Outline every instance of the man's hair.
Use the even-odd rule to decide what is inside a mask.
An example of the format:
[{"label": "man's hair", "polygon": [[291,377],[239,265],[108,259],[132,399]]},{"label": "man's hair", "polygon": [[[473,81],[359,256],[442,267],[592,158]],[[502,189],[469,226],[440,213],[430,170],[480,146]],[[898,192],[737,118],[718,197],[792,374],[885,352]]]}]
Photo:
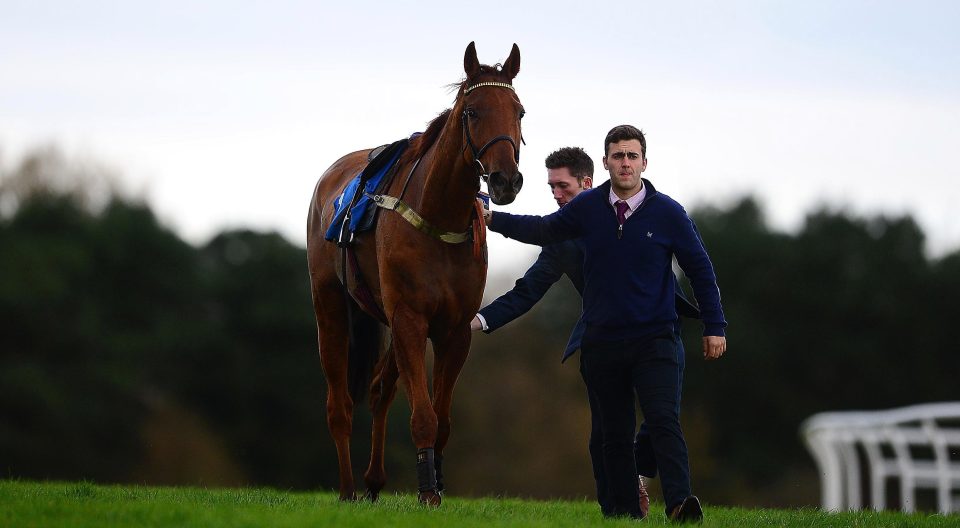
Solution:
[{"label": "man's hair", "polygon": [[639,140],[642,151],[641,153],[642,159],[646,159],[646,149],[647,149],[645,137],[642,131],[631,125],[620,125],[611,129],[606,136],[604,146],[604,158],[608,153],[610,143],[616,143],[627,140]]},{"label": "man's hair", "polygon": [[594,165],[592,160],[581,147],[565,147],[557,150],[548,155],[545,160],[546,168],[550,169],[567,168],[572,176],[576,178],[579,184],[586,177],[592,177],[594,172]]}]

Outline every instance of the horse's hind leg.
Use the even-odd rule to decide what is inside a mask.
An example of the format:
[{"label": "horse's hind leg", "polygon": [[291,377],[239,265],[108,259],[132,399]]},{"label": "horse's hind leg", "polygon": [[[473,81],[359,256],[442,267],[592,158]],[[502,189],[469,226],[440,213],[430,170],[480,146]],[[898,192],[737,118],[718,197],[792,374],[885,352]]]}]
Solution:
[{"label": "horse's hind leg", "polygon": [[352,431],[353,401],[349,392],[348,367],[348,326],[346,301],[341,288],[328,288],[322,289],[314,284],[314,307],[317,319],[320,359],[327,382],[327,398],[326,407],[328,427],[336,447],[339,466],[339,498],[344,501],[356,499],[350,452],[350,439]]},{"label": "horse's hind leg", "polygon": [[386,482],[386,474],[384,464],[384,458],[387,418],[389,408],[396,394],[396,385],[399,374],[391,345],[382,358],[376,369],[377,373],[371,385],[372,437],[370,462],[364,478],[367,489],[366,498],[372,501],[376,501]]},{"label": "horse's hind leg", "polygon": [[438,490],[444,491],[444,481],[442,469],[443,453],[451,432],[451,415],[453,391],[457,380],[468,355],[471,338],[469,327],[464,325],[463,329],[454,330],[443,342],[434,341],[435,356],[433,386],[434,408],[437,414],[438,426],[438,431],[435,449],[435,465]]}]

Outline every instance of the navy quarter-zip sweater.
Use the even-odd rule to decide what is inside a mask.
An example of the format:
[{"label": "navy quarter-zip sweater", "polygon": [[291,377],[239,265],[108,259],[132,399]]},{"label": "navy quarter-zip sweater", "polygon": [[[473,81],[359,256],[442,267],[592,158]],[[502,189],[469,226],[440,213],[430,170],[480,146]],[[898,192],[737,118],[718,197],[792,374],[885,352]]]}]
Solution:
[{"label": "navy quarter-zip sweater", "polygon": [[493,215],[489,226],[491,230],[525,243],[543,245],[580,237],[584,245],[583,319],[586,327],[583,339],[585,343],[641,338],[671,330],[678,317],[674,303],[675,283],[672,267],[673,255],[689,279],[701,312],[705,336],[723,336],[726,327],[714,270],[695,225],[681,205],[667,195],[657,192],[649,180],[643,179],[648,194],[640,206],[626,221],[621,232],[615,211],[609,202],[610,182],[581,193],[557,212],[543,217],[507,214],[498,211]]}]

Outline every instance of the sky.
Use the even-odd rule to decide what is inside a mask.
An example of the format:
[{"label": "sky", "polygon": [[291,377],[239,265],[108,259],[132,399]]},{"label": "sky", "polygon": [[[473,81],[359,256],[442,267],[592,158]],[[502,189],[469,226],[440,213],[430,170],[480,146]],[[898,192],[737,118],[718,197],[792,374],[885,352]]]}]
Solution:
[{"label": "sky", "polygon": [[[960,1],[703,1],[596,3],[559,1],[374,3],[361,0],[350,2],[185,2],[0,0],[0,164],[8,170],[30,149],[55,144],[72,158],[94,160],[111,168],[129,193],[146,198],[164,223],[197,245],[226,228],[277,230],[293,242],[304,246],[307,205],[318,176],[341,155],[407,137],[453,103],[448,85],[462,79],[464,49],[474,40],[481,63],[504,62],[514,42],[521,50],[521,70],[514,84],[526,110],[521,165],[526,185],[516,201],[502,211],[541,215],[554,211],[542,159],[557,147],[581,146],[595,159],[597,184],[608,179],[601,166],[603,136],[614,125],[629,123],[644,129],[648,142],[648,179],[690,209],[707,204],[724,208],[747,194],[758,198],[773,229],[799,230],[807,213],[822,207],[863,215],[913,215],[927,235],[927,251],[933,258],[960,249],[960,218],[953,212],[958,198],[960,131]],[[539,250],[490,235],[490,273],[520,273]]]}]

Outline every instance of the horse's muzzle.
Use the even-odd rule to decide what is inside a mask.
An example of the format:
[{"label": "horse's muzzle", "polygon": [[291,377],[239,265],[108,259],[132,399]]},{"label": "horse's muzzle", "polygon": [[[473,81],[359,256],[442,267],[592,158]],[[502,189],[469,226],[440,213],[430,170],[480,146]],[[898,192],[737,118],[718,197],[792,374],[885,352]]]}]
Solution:
[{"label": "horse's muzzle", "polygon": [[500,171],[496,171],[489,174],[488,187],[491,199],[496,205],[507,205],[513,202],[520,191],[522,187],[523,181],[522,173],[517,171],[511,176],[504,172]]}]

